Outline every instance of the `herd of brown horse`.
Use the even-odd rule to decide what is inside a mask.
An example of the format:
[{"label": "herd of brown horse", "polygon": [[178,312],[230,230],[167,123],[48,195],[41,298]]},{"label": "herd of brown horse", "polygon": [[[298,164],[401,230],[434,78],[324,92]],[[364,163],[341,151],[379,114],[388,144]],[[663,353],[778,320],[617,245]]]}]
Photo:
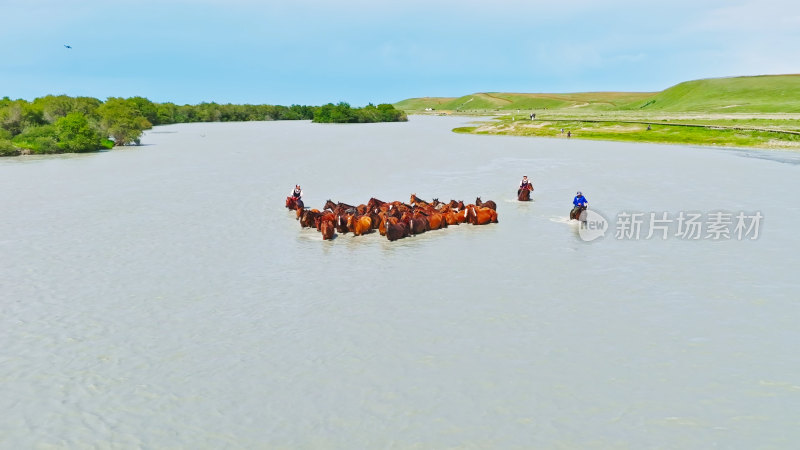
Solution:
[{"label": "herd of brown horse", "polygon": [[385,236],[390,242],[410,236],[465,223],[480,225],[499,222],[495,202],[490,200],[482,202],[479,196],[474,203],[465,205],[462,201],[452,200],[446,204],[435,199],[429,203],[412,194],[408,204],[399,201],[387,202],[372,198],[365,204],[354,206],[329,200],[325,204],[322,210],[304,208],[302,200],[287,196],[286,207],[295,211],[297,220],[303,228],[314,228],[321,233],[324,240],[333,239],[335,233],[343,234],[350,233],[357,237],[378,230],[381,236]]}]

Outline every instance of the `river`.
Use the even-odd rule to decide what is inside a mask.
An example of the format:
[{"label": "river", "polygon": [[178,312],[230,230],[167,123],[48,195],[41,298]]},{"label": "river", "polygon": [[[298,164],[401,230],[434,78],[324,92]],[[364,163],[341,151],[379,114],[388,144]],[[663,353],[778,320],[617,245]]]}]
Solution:
[{"label": "river", "polygon": [[[0,410],[1,448],[653,448],[790,448],[800,440],[800,313],[798,267],[800,209],[793,202],[800,173],[799,153],[553,139],[461,135],[450,132],[470,119],[414,116],[405,124],[325,125],[299,121],[170,125],[147,131],[140,146],[92,154],[0,159]],[[303,230],[282,203],[295,183],[303,186],[307,206],[321,208],[326,199],[357,204],[372,198],[407,201],[413,192],[423,199],[496,200],[500,223],[484,226],[463,225],[390,242],[376,234],[322,241],[317,231]],[[646,219],[638,240],[621,225],[626,214],[674,218],[692,210],[708,218],[716,212],[752,217],[750,234],[685,239],[673,228],[650,238]],[[577,189],[609,223],[605,237],[584,242],[577,224],[565,220]],[[514,193],[522,174],[534,180],[534,202],[517,203]]]}]

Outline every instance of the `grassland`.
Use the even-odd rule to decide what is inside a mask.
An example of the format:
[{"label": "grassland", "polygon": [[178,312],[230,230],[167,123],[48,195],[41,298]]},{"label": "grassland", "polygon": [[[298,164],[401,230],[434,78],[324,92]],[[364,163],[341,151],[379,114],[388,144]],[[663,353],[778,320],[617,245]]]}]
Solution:
[{"label": "grassland", "polygon": [[[566,138],[567,130],[575,138],[722,146],[800,150],[800,74],[750,77],[722,78],[684,82],[657,93],[598,92],[592,93],[555,94],[479,93],[457,98],[422,98],[405,100],[394,105],[410,113],[457,114],[496,117],[493,121],[474,127],[461,128],[453,131],[481,134],[494,134]],[[530,114],[536,114],[536,120],[530,120]]]},{"label": "grassland", "polygon": [[431,108],[439,111],[462,112],[468,113],[473,112],[526,110],[534,110],[578,108],[585,108],[589,110],[613,110],[617,108],[653,97],[656,93],[596,92],[594,93],[548,94],[500,93],[479,93],[456,98],[418,98],[405,100],[394,104],[396,108],[413,111],[419,111]]}]

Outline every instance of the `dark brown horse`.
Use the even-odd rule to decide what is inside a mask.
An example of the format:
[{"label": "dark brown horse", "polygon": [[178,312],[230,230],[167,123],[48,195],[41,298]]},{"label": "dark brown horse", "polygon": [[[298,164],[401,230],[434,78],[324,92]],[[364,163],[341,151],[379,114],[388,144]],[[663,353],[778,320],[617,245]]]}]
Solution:
[{"label": "dark brown horse", "polygon": [[409,233],[411,235],[424,233],[424,232],[429,230],[429,224],[426,217],[420,214],[413,214],[408,212],[403,214],[403,218],[401,220],[407,224],[409,228]]},{"label": "dark brown horse", "polygon": [[491,209],[496,211],[496,204],[494,201],[490,200],[483,202],[481,201],[480,197],[477,197],[476,200],[475,205],[480,207],[491,208]]},{"label": "dark brown horse", "polygon": [[337,203],[332,202],[329,198],[326,202],[323,209],[328,209],[336,213],[342,212],[349,209],[354,209],[355,207],[341,202]]},{"label": "dark brown horse", "polygon": [[379,208],[387,203],[373,197],[368,201],[367,206],[368,210],[373,211],[377,208]]},{"label": "dark brown horse", "polygon": [[345,234],[349,231],[347,225],[349,218],[352,213],[348,213],[347,211],[338,212],[334,213],[336,217],[334,223],[335,228],[337,232],[341,234]]},{"label": "dark brown horse", "polygon": [[586,221],[585,214],[582,214],[586,211],[587,207],[585,206],[575,206],[570,212],[569,216],[570,220],[580,220],[585,222]]},{"label": "dark brown horse", "polygon": [[464,209],[464,205],[463,201],[459,200],[460,201],[452,200],[447,204],[447,205],[451,208],[457,211],[460,211]]},{"label": "dark brown horse", "polygon": [[530,201],[531,199],[530,197],[533,190],[532,186],[529,183],[527,188],[522,189],[518,189],[518,201]]},{"label": "dark brown horse", "polygon": [[377,208],[374,209],[370,210],[368,210],[366,215],[369,216],[372,222],[372,226],[371,224],[372,229],[378,229],[380,225],[381,219],[380,215]]},{"label": "dark brown horse", "polygon": [[[321,212],[315,209],[308,210],[302,210],[299,217],[300,224],[302,228],[311,227],[316,227],[315,221],[320,215],[321,217]],[[298,211],[301,211],[299,208]]]},{"label": "dark brown horse", "polygon": [[338,205],[335,203],[331,201],[333,200],[328,199],[324,205],[323,209],[326,209],[332,211],[336,211]]},{"label": "dark brown horse", "polygon": [[395,201],[390,203],[390,207],[389,211],[393,213],[393,214],[398,213],[402,214],[402,213],[411,211],[413,207],[399,201]]},{"label": "dark brown horse", "polygon": [[394,241],[405,237],[409,235],[409,229],[406,223],[400,221],[394,217],[390,217],[385,225],[386,229],[385,235],[389,241]]}]

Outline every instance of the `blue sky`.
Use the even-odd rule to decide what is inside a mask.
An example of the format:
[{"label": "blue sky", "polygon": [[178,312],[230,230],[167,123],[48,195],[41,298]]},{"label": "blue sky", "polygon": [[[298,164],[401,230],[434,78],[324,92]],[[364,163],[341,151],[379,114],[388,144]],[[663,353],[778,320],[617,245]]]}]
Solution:
[{"label": "blue sky", "polygon": [[98,98],[143,96],[157,102],[194,103],[213,101],[220,103],[317,104],[345,101],[357,106],[425,96],[459,96],[477,92],[657,91],[682,81],[709,77],[800,72],[800,1],[694,1],[676,0],[665,2],[576,0],[572,1],[472,0],[331,1],[173,0],[102,1],[0,0],[0,43],[0,96],[31,99],[48,94],[86,95]]}]

